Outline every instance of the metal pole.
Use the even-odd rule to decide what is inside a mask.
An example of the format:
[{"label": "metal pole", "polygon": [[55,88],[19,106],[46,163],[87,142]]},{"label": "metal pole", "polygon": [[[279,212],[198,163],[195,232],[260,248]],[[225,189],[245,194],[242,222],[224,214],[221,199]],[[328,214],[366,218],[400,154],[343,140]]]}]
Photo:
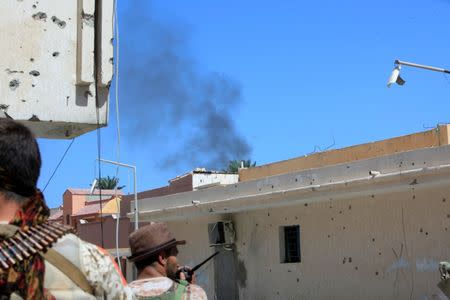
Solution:
[{"label": "metal pole", "polygon": [[416,63],[406,62],[398,60],[395,60],[395,64],[408,66],[413,67],[420,68],[433,71],[445,73],[449,73],[450,75],[450,70],[446,70],[446,69],[429,66],[417,64]]},{"label": "metal pole", "polygon": [[135,226],[135,230],[137,230],[139,226],[138,223],[138,210],[137,191],[137,187],[136,170],[136,166],[125,164],[109,160],[103,159],[99,158],[101,159],[96,159],[102,162],[108,163],[116,165],[125,167],[130,168],[133,170],[134,184],[134,208]]}]

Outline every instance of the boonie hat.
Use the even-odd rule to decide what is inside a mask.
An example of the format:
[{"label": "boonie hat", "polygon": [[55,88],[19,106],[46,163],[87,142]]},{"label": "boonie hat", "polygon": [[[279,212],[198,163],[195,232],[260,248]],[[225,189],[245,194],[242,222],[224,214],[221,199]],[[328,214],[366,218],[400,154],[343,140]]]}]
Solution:
[{"label": "boonie hat", "polygon": [[185,240],[176,240],[174,236],[168,229],[166,223],[152,222],[151,224],[142,227],[132,233],[129,237],[129,241],[131,252],[131,256],[128,257],[129,260],[133,262],[139,261],[147,258],[161,251],[172,247],[178,245],[187,243]]}]

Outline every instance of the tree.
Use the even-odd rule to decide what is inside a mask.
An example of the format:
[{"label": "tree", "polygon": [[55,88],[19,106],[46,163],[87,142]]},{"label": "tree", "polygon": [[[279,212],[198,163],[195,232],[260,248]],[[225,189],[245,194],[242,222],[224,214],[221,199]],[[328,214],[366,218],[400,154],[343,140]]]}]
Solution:
[{"label": "tree", "polygon": [[226,170],[223,171],[226,171],[228,173],[238,173],[238,169],[241,168],[241,164],[242,164],[244,168],[249,168],[254,167],[256,166],[256,162],[252,162],[249,158],[249,160],[234,160],[230,161],[228,165]]},{"label": "tree", "polygon": [[97,188],[100,189],[109,189],[111,190],[116,188],[119,190],[123,189],[126,186],[118,186],[119,180],[119,179],[115,177],[106,176],[108,177],[104,177],[97,179]]}]

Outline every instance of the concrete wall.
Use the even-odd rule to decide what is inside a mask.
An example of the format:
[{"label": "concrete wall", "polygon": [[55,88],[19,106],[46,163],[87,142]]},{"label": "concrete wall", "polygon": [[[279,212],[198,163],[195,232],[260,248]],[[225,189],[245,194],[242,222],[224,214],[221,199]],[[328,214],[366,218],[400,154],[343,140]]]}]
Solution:
[{"label": "concrete wall", "polygon": [[[178,246],[179,252],[178,259],[180,264],[183,265],[193,266],[201,262],[213,253],[215,249],[210,247],[209,248],[208,231],[208,223],[213,223],[221,220],[227,217],[220,215],[212,216],[197,218],[194,220],[188,220],[169,222],[167,223],[169,228],[174,234],[177,239],[186,239],[188,244],[184,245]],[[196,273],[197,284],[201,286],[206,292],[208,296],[208,299],[216,299],[214,289],[215,291],[214,268],[214,261],[211,260],[200,268]],[[231,279],[234,274],[227,274]]]},{"label": "concrete wall", "polygon": [[423,148],[436,147],[449,144],[449,125],[442,125],[434,129],[426,131],[375,142],[322,152],[273,163],[251,168],[239,170],[239,181],[248,181],[276,175],[284,174],[297,171],[328,166],[373,158]]},{"label": "concrete wall", "polygon": [[195,190],[202,187],[202,186],[206,186],[214,184],[217,184],[224,185],[237,183],[239,179],[239,175],[237,174],[232,174],[210,173],[212,174],[204,173],[194,173],[192,180],[192,184],[193,190]]},{"label": "concrete wall", "polygon": [[[0,51],[1,55],[0,60],[0,102],[2,117],[11,117],[24,123],[32,129],[38,137],[57,138],[72,138],[97,127],[97,122],[102,126],[106,126],[108,115],[108,89],[112,77],[113,59],[112,30],[113,0],[99,0],[98,23],[94,21],[95,1],[65,1],[41,0],[39,1],[2,1],[0,12]],[[99,75],[98,86],[98,117],[96,113],[94,66],[94,40],[95,30],[98,35],[97,43],[99,58],[97,66]]]},{"label": "concrete wall", "polygon": [[[438,262],[449,258],[450,198],[450,187],[419,189],[412,185],[410,191],[380,195],[376,194],[365,197],[318,203],[309,203],[288,207],[275,208],[237,213],[229,216],[203,217],[188,221],[169,222],[169,226],[178,238],[188,239],[188,245],[180,247],[180,259],[192,265],[212,252],[207,246],[207,224],[216,220],[233,219],[236,225],[237,235],[234,270],[235,274],[226,273],[238,285],[239,299],[442,299],[443,295],[436,286],[439,280]],[[300,225],[301,263],[280,263],[280,226]],[[213,290],[213,271],[206,266],[199,275],[200,283],[207,291],[210,299],[222,299],[219,292]]]},{"label": "concrete wall", "polygon": [[[75,195],[70,192],[71,191],[66,191],[63,195],[63,220],[64,224],[67,224],[67,216],[69,216],[69,220],[70,220],[72,215],[85,206],[86,199],[85,195]],[[72,225],[71,220],[69,225]]]}]

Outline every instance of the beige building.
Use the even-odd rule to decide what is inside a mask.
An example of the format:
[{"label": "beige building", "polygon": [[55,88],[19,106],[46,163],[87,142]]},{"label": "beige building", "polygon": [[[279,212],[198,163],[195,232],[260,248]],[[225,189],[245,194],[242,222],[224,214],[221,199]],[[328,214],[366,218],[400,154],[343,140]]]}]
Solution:
[{"label": "beige building", "polygon": [[[166,221],[178,238],[188,239],[188,244],[181,249],[179,259],[190,266],[195,265],[217,249],[222,252],[197,272],[197,282],[204,287],[210,299],[446,299],[437,287],[439,281],[438,262],[450,259],[450,149],[447,126],[440,126],[434,130],[363,145],[334,150],[241,171],[239,183],[231,185],[140,200],[140,221]],[[224,242],[217,229],[223,224],[227,245],[210,245]],[[232,221],[232,226],[219,222]]]}]

